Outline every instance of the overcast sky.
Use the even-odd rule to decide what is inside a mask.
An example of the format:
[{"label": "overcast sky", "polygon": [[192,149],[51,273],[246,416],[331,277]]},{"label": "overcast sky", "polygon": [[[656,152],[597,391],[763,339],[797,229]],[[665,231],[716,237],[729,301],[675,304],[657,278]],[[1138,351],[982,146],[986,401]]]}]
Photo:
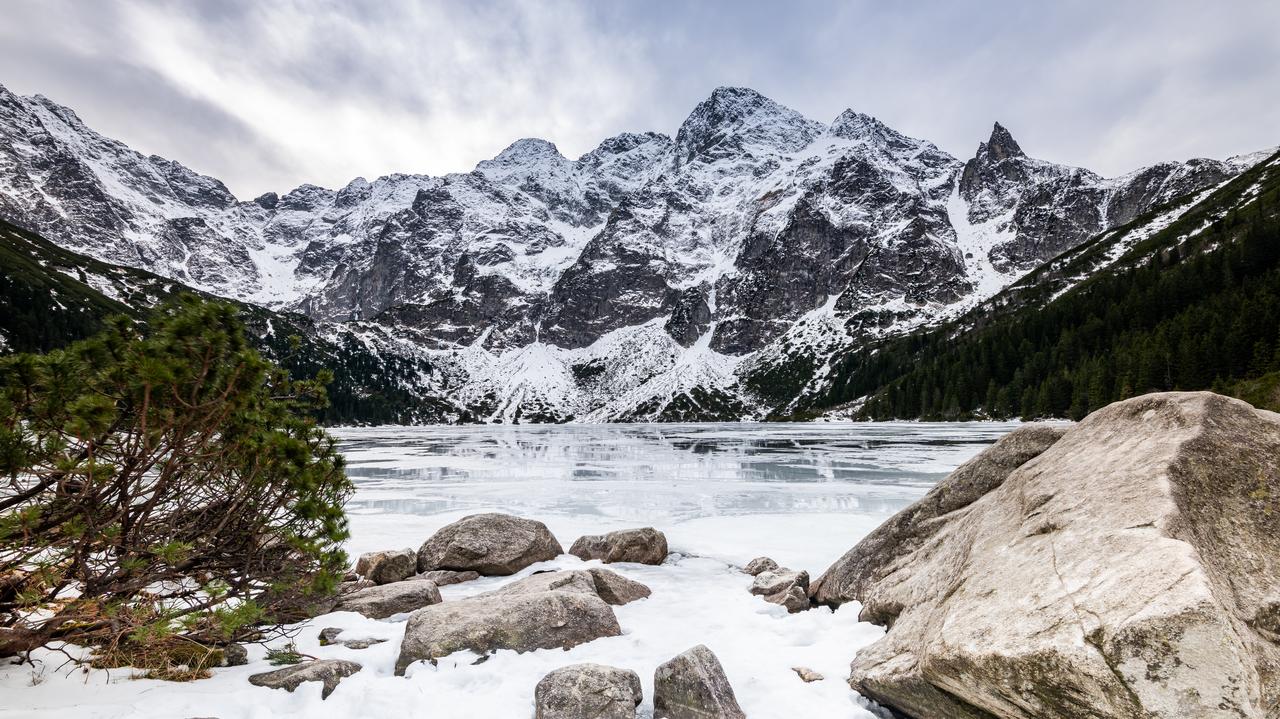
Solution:
[{"label": "overcast sky", "polygon": [[242,199],[308,182],[333,187],[395,171],[436,174],[467,170],[520,137],[546,137],[572,158],[617,132],[652,130],[673,134],[695,104],[720,85],[746,85],[825,123],[850,106],[965,159],[998,119],[1031,154],[1113,175],[1168,158],[1221,157],[1280,144],[1280,0],[989,2],[618,1],[458,2],[194,1],[5,0],[0,26],[0,83],[21,94],[40,93],[74,109],[90,126],[143,152],[164,155],[223,180]]}]

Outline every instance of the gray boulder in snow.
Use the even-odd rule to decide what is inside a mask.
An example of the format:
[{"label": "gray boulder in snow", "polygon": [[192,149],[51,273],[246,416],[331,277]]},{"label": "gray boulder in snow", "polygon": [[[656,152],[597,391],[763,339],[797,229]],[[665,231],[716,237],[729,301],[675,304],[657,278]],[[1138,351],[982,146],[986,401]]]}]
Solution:
[{"label": "gray boulder in snow", "polygon": [[386,639],[376,638],[340,639],[340,636],[344,630],[340,628],[329,627],[321,630],[318,636],[319,642],[321,646],[326,646],[338,644],[350,649],[360,650],[387,641]]},{"label": "gray boulder in snow", "polygon": [[342,679],[358,672],[362,668],[360,664],[352,661],[331,659],[313,661],[286,667],[278,670],[251,675],[248,679],[252,685],[270,688],[282,688],[292,692],[305,682],[317,681],[323,683],[322,699],[327,698],[334,690]]},{"label": "gray boulder in snow", "polygon": [[756,575],[750,590],[753,595],[762,596],[766,601],[786,607],[791,614],[808,609],[811,604],[808,596],[809,584],[809,574],[805,571],[796,571],[785,568],[764,571]]},{"label": "gray boulder in snow", "polygon": [[1048,719],[1098,717],[1275,719],[1280,700],[1280,437],[1280,416],[1210,392],[1151,394],[1106,406],[1065,431],[1027,427],[965,466],[885,527],[899,538],[896,551],[884,534],[871,536],[837,563],[819,583],[819,597],[859,599],[866,617],[890,627],[883,638],[856,653],[849,684],[868,697],[913,717]]},{"label": "gray boulder in snow", "polygon": [[549,673],[537,684],[535,692],[536,719],[636,719],[636,710],[642,699],[640,677],[633,671],[596,664],[586,663],[563,667]]},{"label": "gray boulder in snow", "polygon": [[621,630],[611,607],[591,591],[565,590],[494,593],[425,607],[410,615],[396,668],[396,674],[402,674],[409,665],[418,660],[433,661],[457,651],[468,650],[482,654],[503,648],[523,652],[539,649],[568,648],[604,637],[621,635]]},{"label": "gray boulder in snow", "polygon": [[232,667],[235,666],[242,666],[248,663],[248,654],[247,649],[243,644],[231,643],[221,647],[223,654],[222,660],[220,666]]},{"label": "gray boulder in snow", "polygon": [[458,571],[475,571],[483,575],[511,575],[537,562],[553,559],[563,553],[563,548],[543,523],[499,513],[486,513],[468,516],[442,528],[422,545],[417,554],[417,570],[423,572],[444,569]]},{"label": "gray boulder in snow", "polygon": [[591,575],[596,592],[603,600],[612,605],[621,606],[637,600],[646,598],[651,595],[651,590],[644,584],[624,577],[614,572],[601,568],[593,568],[585,570]]},{"label": "gray boulder in snow", "polygon": [[655,565],[661,565],[668,554],[668,544],[663,532],[650,527],[635,529],[620,530],[601,535],[588,535],[580,537],[570,548],[569,553],[585,560],[599,560],[606,563],[627,562]]},{"label": "gray boulder in snow", "polygon": [[387,550],[362,554],[359,558],[355,567],[355,572],[360,576],[372,581],[377,584],[385,584],[405,580],[416,573],[416,553],[410,549],[402,550]]},{"label": "gray boulder in snow", "polygon": [[706,646],[698,645],[659,666],[655,672],[654,683],[654,716],[663,719],[745,719],[745,714],[739,706],[732,688],[717,657]]},{"label": "gray boulder in snow", "polygon": [[772,559],[766,556],[761,556],[750,561],[743,569],[744,573],[755,576],[767,571],[778,569],[779,565]]},{"label": "gray boulder in snow", "polygon": [[374,619],[381,619],[441,602],[442,598],[436,584],[429,580],[408,580],[364,588],[341,597],[336,606],[334,611],[352,611]]}]

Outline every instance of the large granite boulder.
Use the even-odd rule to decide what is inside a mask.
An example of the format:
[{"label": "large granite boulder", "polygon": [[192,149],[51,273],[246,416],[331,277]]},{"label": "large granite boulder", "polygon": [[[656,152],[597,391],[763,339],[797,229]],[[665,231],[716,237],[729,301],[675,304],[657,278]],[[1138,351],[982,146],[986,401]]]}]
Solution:
[{"label": "large granite boulder", "polygon": [[884,638],[861,650],[853,661],[850,684],[863,694],[912,717],[1071,719],[1084,717],[1276,719],[1280,703],[1280,416],[1210,392],[1152,394],[1109,405],[1062,433],[1033,426],[1019,430],[946,479],[935,491],[859,544],[815,583],[815,596],[831,603],[855,599],[863,603],[863,616],[890,627]]},{"label": "large granite boulder", "polygon": [[655,670],[654,685],[654,717],[661,719],[745,719],[745,714],[739,706],[732,688],[717,657],[706,646],[698,645],[661,665]]},{"label": "large granite boulder", "polygon": [[525,652],[541,649],[560,648],[567,649],[599,638],[620,635],[621,630],[611,607],[591,591],[553,590],[488,594],[426,607],[411,614],[406,625],[404,639],[396,665],[396,674],[402,674],[409,665],[418,660],[433,661],[457,651],[468,650],[482,654],[501,649]]},{"label": "large granite boulder", "polygon": [[596,664],[585,663],[563,667],[547,674],[537,685],[535,691],[536,719],[635,719],[637,707],[643,698],[640,677],[633,671]]},{"label": "large granite boulder", "polygon": [[374,619],[380,619],[415,610],[425,606],[440,603],[442,598],[437,585],[429,580],[406,580],[383,585],[370,586],[343,595],[336,604],[335,611],[352,611]]},{"label": "large granite boulder", "polygon": [[417,572],[428,572],[442,569],[458,571],[475,571],[483,575],[511,575],[537,562],[553,559],[563,553],[563,548],[543,523],[498,513],[486,513],[466,517],[442,528],[422,545],[417,554]]},{"label": "large granite boulder", "polygon": [[892,559],[910,554],[946,523],[938,519],[964,509],[1003,483],[1012,472],[1053,445],[1066,431],[1065,427],[1036,423],[1021,426],[998,440],[994,445],[959,467],[921,499],[887,520],[842,557],[809,587],[814,602],[835,606],[856,599],[864,588],[867,581],[877,580],[892,568]]},{"label": "large granite boulder", "polygon": [[359,557],[355,569],[356,574],[377,584],[385,584],[405,580],[416,573],[416,554],[410,549],[371,552],[363,554]]},{"label": "large granite boulder", "polygon": [[273,688],[282,688],[292,692],[305,682],[320,681],[323,686],[321,698],[326,699],[334,690],[342,679],[358,672],[362,668],[360,664],[352,661],[331,659],[311,661],[268,672],[251,675],[248,679],[252,685]]},{"label": "large granite boulder", "polygon": [[668,545],[664,533],[651,527],[635,529],[620,530],[601,535],[588,535],[580,537],[570,548],[569,553],[585,560],[599,560],[605,563],[628,562],[655,565],[661,565],[668,554]]}]

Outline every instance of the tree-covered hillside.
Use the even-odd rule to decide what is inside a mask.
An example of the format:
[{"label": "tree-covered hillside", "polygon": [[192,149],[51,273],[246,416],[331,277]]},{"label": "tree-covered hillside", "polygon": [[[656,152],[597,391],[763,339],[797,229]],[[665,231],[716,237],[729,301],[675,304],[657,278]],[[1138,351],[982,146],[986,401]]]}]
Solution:
[{"label": "tree-covered hillside", "polygon": [[1280,407],[1280,154],[1264,162],[1204,198],[1163,229],[1138,240],[1174,208],[1165,208],[1060,256],[957,322],[849,352],[835,363],[827,390],[809,401],[801,416],[843,404],[865,419],[920,418],[928,419],[1078,417],[1116,400],[1151,391],[1212,389],[1241,397],[1259,406]]},{"label": "tree-covered hillside", "polygon": [[[146,271],[105,263],[61,248],[37,235],[0,220],[0,354],[49,351],[100,332],[107,317],[120,314],[143,320],[158,303],[182,293],[208,295]],[[309,378],[326,368],[335,376],[328,388],[329,405],[320,418],[327,424],[362,423],[402,423],[454,421],[461,417],[458,409],[440,400],[420,396],[414,390],[416,379],[431,371],[426,360],[378,354],[351,331],[326,332],[302,314],[272,312],[256,306],[236,303],[257,349],[299,378]]]}]

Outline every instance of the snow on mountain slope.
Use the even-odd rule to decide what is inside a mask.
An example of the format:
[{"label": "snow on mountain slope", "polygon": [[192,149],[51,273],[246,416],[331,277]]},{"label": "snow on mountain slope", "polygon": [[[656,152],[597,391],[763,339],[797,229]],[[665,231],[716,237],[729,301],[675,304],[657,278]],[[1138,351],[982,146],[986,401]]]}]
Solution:
[{"label": "snow on mountain slope", "polygon": [[23,98],[0,88],[0,214],[90,256],[151,270],[217,294],[358,327],[381,351],[430,356],[440,375],[422,379],[423,386],[491,421],[753,417],[787,398],[768,395],[760,380],[803,355],[813,371],[842,346],[956,315],[1000,290],[1032,267],[1172,198],[1215,185],[1249,167],[1250,157],[1165,163],[1114,179],[1028,157],[1000,125],[967,163],[849,109],[829,124],[814,121],[747,88],[719,88],[696,107],[672,138],[658,133],[622,133],[573,161],[544,139],[520,139],[470,172],[438,176],[394,174],[332,190],[309,185],[240,202],[220,183],[160,157],[147,157],[90,130],[70,111],[40,97]]}]

